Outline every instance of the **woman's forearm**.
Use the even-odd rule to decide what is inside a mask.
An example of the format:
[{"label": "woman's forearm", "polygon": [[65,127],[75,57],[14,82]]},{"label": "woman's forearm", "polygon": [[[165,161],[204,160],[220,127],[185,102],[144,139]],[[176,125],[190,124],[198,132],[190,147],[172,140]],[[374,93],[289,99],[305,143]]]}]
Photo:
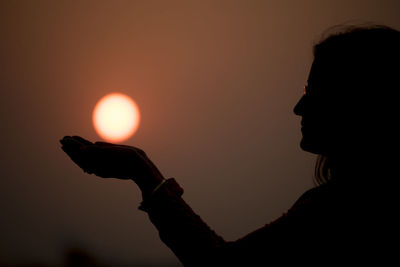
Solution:
[{"label": "woman's forearm", "polygon": [[171,178],[166,181],[152,197],[143,201],[139,209],[147,212],[151,221],[158,230],[161,239],[175,254],[185,266],[197,266],[203,263],[209,263],[213,261],[218,250],[226,244],[225,240],[214,232],[190,207],[181,197],[183,193],[183,189],[176,183],[175,179]]}]

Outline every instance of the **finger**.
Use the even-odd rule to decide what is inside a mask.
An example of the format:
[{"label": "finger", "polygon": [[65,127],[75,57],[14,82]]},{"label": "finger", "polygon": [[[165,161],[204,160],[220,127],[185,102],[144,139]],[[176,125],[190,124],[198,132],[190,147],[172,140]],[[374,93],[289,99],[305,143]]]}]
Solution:
[{"label": "finger", "polygon": [[83,144],[84,145],[93,145],[93,143],[79,136],[72,136],[73,139]]},{"label": "finger", "polygon": [[69,136],[64,136],[61,140],[60,138],[60,143],[63,144],[65,143],[67,139],[72,138]]},{"label": "finger", "polygon": [[82,144],[81,142],[71,137],[67,136],[60,140],[60,141],[62,145],[61,149],[69,155],[67,156],[70,156],[72,160],[76,162],[78,159],[83,157],[84,149],[84,148],[88,146]]},{"label": "finger", "polygon": [[80,148],[87,146],[92,145],[94,144],[87,140],[86,140],[81,137],[77,136],[65,136],[60,142],[62,145],[67,147],[70,149],[82,149]]},{"label": "finger", "polygon": [[70,137],[65,137],[60,141],[61,143],[61,144],[69,150],[78,149],[83,146],[82,145],[80,142],[79,142],[75,140]]},{"label": "finger", "polygon": [[93,163],[93,157],[86,148],[89,148],[84,146],[78,149],[72,148],[68,146],[62,146],[62,150],[70,157],[72,161],[76,164],[85,172],[91,174],[93,173],[92,167]]},{"label": "finger", "polygon": [[62,140],[63,142],[74,141],[76,142],[78,140],[74,140],[76,139],[71,136],[64,136]]},{"label": "finger", "polygon": [[80,156],[79,160],[81,164],[77,164],[87,173],[92,174],[105,178],[112,177],[107,171],[107,167],[110,163],[110,161],[117,159],[108,153],[113,152],[108,147],[94,145],[90,146],[86,146],[82,147]]},{"label": "finger", "polygon": [[101,141],[98,141],[94,143],[95,145],[106,146],[117,146],[115,144]]},{"label": "finger", "polygon": [[80,167],[85,173],[92,174],[96,171],[93,168],[95,161],[94,161],[97,149],[92,143],[78,136],[66,136],[59,141],[62,145],[62,150],[70,157],[72,161]]},{"label": "finger", "polygon": [[105,142],[99,141],[94,143],[96,145],[107,147],[113,147],[117,149],[126,150],[132,150],[138,152],[139,154],[146,155],[144,151],[142,149],[132,146],[116,144]]},{"label": "finger", "polygon": [[64,152],[75,162],[78,160],[76,159],[82,158],[82,151],[80,147],[72,143],[73,144],[66,144],[61,147]]},{"label": "finger", "polygon": [[137,150],[137,148],[130,146],[126,145],[122,145],[111,143],[100,141],[94,143],[95,147],[96,145],[100,148],[105,148],[119,150]]},{"label": "finger", "polygon": [[83,168],[85,164],[84,163],[82,159],[82,157],[78,152],[77,154],[77,150],[71,149],[70,148],[66,146],[62,146],[62,150],[69,156],[72,161],[80,167]]}]

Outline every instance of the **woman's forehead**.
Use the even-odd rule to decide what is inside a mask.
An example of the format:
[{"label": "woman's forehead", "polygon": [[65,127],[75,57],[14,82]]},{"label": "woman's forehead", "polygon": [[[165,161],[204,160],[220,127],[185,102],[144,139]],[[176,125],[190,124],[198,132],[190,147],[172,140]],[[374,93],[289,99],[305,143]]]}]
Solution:
[{"label": "woman's forehead", "polygon": [[332,79],[329,78],[332,77],[336,76],[334,72],[334,70],[338,67],[334,67],[335,63],[327,59],[323,59],[316,57],[313,61],[313,62],[310,69],[309,74],[307,81],[309,85],[311,85],[317,83],[325,82]]}]

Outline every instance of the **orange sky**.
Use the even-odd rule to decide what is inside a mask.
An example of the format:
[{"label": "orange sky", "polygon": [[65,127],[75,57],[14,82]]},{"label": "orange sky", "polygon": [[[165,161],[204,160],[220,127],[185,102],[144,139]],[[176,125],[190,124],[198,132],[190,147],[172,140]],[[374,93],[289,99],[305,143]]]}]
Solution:
[{"label": "orange sky", "polygon": [[2,219],[0,225],[0,264],[25,262],[60,264],[67,249],[75,246],[86,250],[101,262],[171,266],[181,266],[174,255],[159,239],[157,232],[144,213],[137,210],[140,200],[140,192],[132,182],[100,179],[83,173],[61,151],[58,140],[65,135],[80,135],[93,141],[99,139],[92,126],[91,115],[97,100],[105,94],[117,91],[131,96],[141,109],[141,124],[137,133],[124,143],[144,149],[166,177],[175,177],[185,190],[184,198],[213,229],[227,240],[237,239],[276,218],[286,211],[305,190],[311,187],[315,156],[300,150],[299,118],[291,111],[302,93],[312,59],[312,46],[330,26],[347,22],[376,22],[400,29],[400,2],[396,0],[363,0],[244,1],[0,1],[0,72],[2,139],[0,169],[4,172],[0,181]]}]

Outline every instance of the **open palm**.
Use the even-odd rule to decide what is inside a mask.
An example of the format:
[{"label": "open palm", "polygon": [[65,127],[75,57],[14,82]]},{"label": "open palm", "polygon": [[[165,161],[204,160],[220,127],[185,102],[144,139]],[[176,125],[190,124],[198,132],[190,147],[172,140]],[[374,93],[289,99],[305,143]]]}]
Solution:
[{"label": "open palm", "polygon": [[153,179],[156,178],[163,179],[161,174],[154,164],[150,160],[146,155],[144,151],[135,147],[123,145],[119,145],[103,142],[97,142],[93,143],[79,136],[66,136],[60,140],[63,150],[76,164],[86,172],[90,174],[94,174],[100,177],[107,178],[131,179],[136,182],[140,182],[149,177]]}]

